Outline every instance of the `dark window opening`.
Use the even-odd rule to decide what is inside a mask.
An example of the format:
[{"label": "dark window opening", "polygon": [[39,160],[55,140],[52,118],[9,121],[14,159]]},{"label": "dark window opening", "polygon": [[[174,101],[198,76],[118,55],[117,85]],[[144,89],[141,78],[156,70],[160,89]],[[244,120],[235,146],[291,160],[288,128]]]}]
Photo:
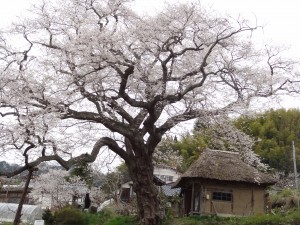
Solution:
[{"label": "dark window opening", "polygon": [[232,201],[232,193],[224,192],[213,192],[212,198],[213,200],[228,201]]},{"label": "dark window opening", "polygon": [[130,188],[122,188],[121,193],[120,199],[125,202],[128,203],[130,200],[130,196],[131,198],[130,193]]}]

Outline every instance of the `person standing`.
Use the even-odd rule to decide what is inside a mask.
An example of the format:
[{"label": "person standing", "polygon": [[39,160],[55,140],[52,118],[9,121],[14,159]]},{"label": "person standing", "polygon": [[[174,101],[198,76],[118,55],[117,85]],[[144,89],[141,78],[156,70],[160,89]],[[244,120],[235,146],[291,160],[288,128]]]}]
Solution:
[{"label": "person standing", "polygon": [[89,209],[89,208],[91,204],[91,199],[90,201],[89,193],[86,193],[86,195],[84,201],[84,209]]}]

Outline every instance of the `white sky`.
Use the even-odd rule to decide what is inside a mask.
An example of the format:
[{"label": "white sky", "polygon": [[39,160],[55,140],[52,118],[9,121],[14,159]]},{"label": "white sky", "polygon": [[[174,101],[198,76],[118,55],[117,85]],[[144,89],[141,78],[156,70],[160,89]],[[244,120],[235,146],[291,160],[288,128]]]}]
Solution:
[{"label": "white sky", "polygon": [[[285,54],[285,56],[294,60],[300,62],[300,2],[293,0],[245,0],[199,0],[200,4],[206,7],[211,7],[215,10],[223,14],[228,14],[234,18],[241,16],[260,26],[264,26],[258,35],[260,43],[271,44],[287,47],[288,49]],[[285,96],[268,103],[269,104],[254,102],[257,106],[257,110],[265,110],[268,108],[296,108],[300,109],[300,97],[287,97]],[[136,0],[139,9],[146,11],[158,11],[163,5],[164,0],[154,0],[150,1],[146,0]],[[166,0],[166,2],[171,3],[181,2],[190,0]],[[181,130],[187,126],[183,126],[179,129]]]},{"label": "white sky", "polygon": [[[200,3],[206,6],[210,6],[214,9],[222,13],[227,13],[234,17],[240,15],[254,22],[257,21],[258,25],[263,25],[264,42],[269,43],[286,46],[290,48],[287,53],[287,56],[297,60],[300,58],[300,3],[295,0],[247,0],[200,0]],[[36,2],[36,0],[2,0],[0,3],[0,27],[8,24],[15,18],[25,13],[30,4]],[[154,12],[159,10],[163,5],[163,0],[136,0],[136,8],[141,11]],[[296,108],[300,109],[300,101],[296,98],[293,99],[289,98],[285,98],[273,105],[275,107]],[[166,0],[170,3],[188,1],[190,0]]]},{"label": "white sky", "polygon": [[[300,3],[295,0],[271,0],[221,0],[199,0],[199,2],[205,6],[208,6],[222,13],[227,13],[234,17],[241,15],[253,22],[257,21],[257,25],[263,25],[263,42],[279,45],[283,45],[290,48],[288,49],[287,56],[297,60],[300,62]],[[0,4],[0,26],[7,25],[15,18],[24,14],[29,6],[38,0],[2,0]],[[136,0],[135,3],[138,10],[151,13],[152,12],[159,11],[163,6],[164,0]],[[279,101],[275,107],[296,108],[300,108],[300,100],[296,99],[284,98],[284,100]],[[171,3],[181,2],[190,0],[166,0],[166,2]]]},{"label": "white sky", "polygon": [[[245,16],[253,21],[257,20],[259,25],[264,25],[265,36],[269,37],[275,42],[281,44],[291,45],[293,48],[292,52],[297,53],[296,49],[300,49],[300,23],[300,3],[295,0],[284,0],[286,1],[278,0],[247,0],[249,1],[241,0],[199,0],[205,6],[210,6],[218,11],[228,13],[233,16],[241,15]],[[21,15],[28,8],[30,4],[35,2],[38,0],[2,0],[0,4],[0,25],[7,24],[15,17]],[[164,0],[136,0],[137,8],[141,10],[149,12],[159,10],[163,5]],[[173,3],[186,1],[190,0],[168,0],[165,2]]]}]

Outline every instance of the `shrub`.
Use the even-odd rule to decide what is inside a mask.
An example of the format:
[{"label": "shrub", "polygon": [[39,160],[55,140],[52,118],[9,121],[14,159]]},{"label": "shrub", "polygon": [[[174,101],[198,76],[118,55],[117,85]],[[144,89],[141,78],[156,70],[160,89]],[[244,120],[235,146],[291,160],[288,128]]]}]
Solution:
[{"label": "shrub", "polygon": [[54,220],[55,220],[54,216],[51,211],[50,209],[46,209],[46,211],[45,209],[42,215],[42,219],[45,221],[45,225],[52,225],[54,224]]},{"label": "shrub", "polygon": [[284,222],[286,222],[283,224],[294,225],[299,225],[300,223],[300,214],[298,209],[294,209],[294,211],[290,212],[286,215],[283,217],[285,218]]},{"label": "shrub", "polygon": [[99,224],[104,224],[108,221],[115,217],[116,215],[116,214],[112,209],[105,207],[107,208],[105,208],[98,213],[99,219]]},{"label": "shrub", "polygon": [[300,195],[299,191],[287,188],[287,189],[282,190],[282,191],[270,196],[271,201],[272,205],[272,208],[279,208],[290,209],[296,206],[298,201],[300,200]]},{"label": "shrub", "polygon": [[82,225],[84,222],[84,216],[82,212],[78,209],[72,208],[67,207],[69,208],[64,208],[61,210],[55,213],[55,224],[58,225]]},{"label": "shrub", "polygon": [[100,215],[96,213],[92,213],[84,212],[83,215],[83,224],[81,225],[95,225],[104,224],[99,222],[100,220]]},{"label": "shrub", "polygon": [[300,214],[298,210],[285,214],[267,215],[254,216],[244,217],[232,217],[228,218],[220,217],[212,217],[206,216],[201,217],[197,216],[193,216],[182,218],[167,220],[164,223],[164,225],[300,225]]},{"label": "shrub", "polygon": [[106,223],[104,224],[107,225],[138,225],[138,221],[136,217],[128,216],[117,216],[110,220]]},{"label": "shrub", "polygon": [[241,218],[237,220],[238,223],[236,224],[243,225],[267,225],[265,224],[272,225],[278,225],[285,224],[284,221],[284,217],[283,217],[280,215],[264,215],[262,216],[253,216],[245,218]]}]

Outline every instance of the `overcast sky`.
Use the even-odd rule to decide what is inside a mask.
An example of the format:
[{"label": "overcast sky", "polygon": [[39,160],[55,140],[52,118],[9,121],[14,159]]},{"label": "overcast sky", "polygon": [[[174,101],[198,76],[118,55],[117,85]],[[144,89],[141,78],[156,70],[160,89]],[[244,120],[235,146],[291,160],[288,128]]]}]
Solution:
[{"label": "overcast sky", "polygon": [[[290,48],[287,53],[287,56],[291,57],[296,60],[300,58],[300,4],[295,0],[284,0],[286,1],[278,0],[251,0],[247,1],[239,0],[201,0],[201,4],[211,7],[221,13],[227,13],[234,17],[240,15],[254,22],[257,21],[258,25],[263,25],[264,27],[263,32],[264,36],[262,40],[267,43],[271,43],[279,45],[284,45]],[[0,26],[8,25],[13,19],[26,13],[26,9],[33,3],[38,0],[2,0],[0,7]],[[163,0],[136,0],[136,8],[142,12],[152,12],[159,11],[163,4]],[[276,107],[295,108],[300,108],[300,100],[287,98],[282,99],[284,100],[278,102]],[[170,3],[178,2],[179,0],[166,0]]]},{"label": "overcast sky", "polygon": [[[257,25],[263,25],[264,29],[260,31],[263,35],[260,41],[261,41],[278,45],[283,45],[290,48],[286,54],[287,56],[300,61],[300,4],[295,0],[284,0],[286,1],[278,0],[250,0],[246,1],[240,0],[200,0],[199,2],[205,6],[211,7],[221,13],[227,13],[234,17],[236,17],[240,15],[248,19],[253,22],[257,21]],[[25,13],[27,8],[33,3],[38,0],[2,0],[0,7],[0,26],[7,25],[15,18]],[[164,0],[136,0],[135,3],[137,10],[151,13],[152,12],[159,11],[163,4]],[[291,107],[300,108],[300,100],[294,99],[292,100],[288,100],[280,101],[278,107],[284,107],[288,108]],[[167,0],[167,2],[172,3],[188,1],[190,0]]]},{"label": "overcast sky", "polygon": [[[295,0],[284,0],[286,1],[278,0],[252,0],[248,1],[238,0],[200,0],[201,4],[211,7],[222,13],[228,13],[234,17],[241,15],[254,22],[256,19],[259,25],[264,25],[264,35],[267,41],[271,41],[278,44],[283,44],[290,47],[290,51],[295,57],[300,58],[297,55],[300,49],[300,4]],[[9,24],[12,19],[23,14],[32,2],[33,3],[38,0],[2,0],[0,7],[0,25]],[[163,4],[163,0],[136,0],[137,10],[150,12],[159,10]],[[167,2],[174,3],[178,2],[180,0],[167,0]],[[190,0],[182,0],[179,2],[188,1]]]},{"label": "overcast sky", "polygon": [[[200,4],[207,7],[211,7],[221,13],[226,13],[235,18],[240,15],[259,25],[263,25],[263,30],[259,30],[260,35],[259,41],[266,43],[270,43],[281,46],[283,45],[289,48],[286,55],[300,62],[300,4],[295,0],[271,0],[219,0],[199,0]],[[8,25],[13,19],[26,13],[26,9],[28,9],[31,4],[39,0],[2,0],[0,7],[0,26]],[[134,4],[136,9],[137,10],[142,13],[146,12],[151,14],[152,13],[158,11],[163,7],[164,1],[162,0],[136,0]],[[283,99],[271,104],[271,107],[276,108],[291,108],[291,107],[300,109],[300,98],[290,98],[284,97]],[[191,0],[166,0],[166,2],[171,3],[189,1]]]},{"label": "overcast sky", "polygon": [[[282,44],[283,43],[290,45],[294,48],[293,52],[296,52],[295,48],[300,49],[300,25],[300,5],[298,1],[294,0],[284,0],[286,1],[278,0],[251,0],[247,1],[239,0],[200,0],[201,4],[209,6],[221,12],[226,12],[234,16],[241,15],[245,16],[253,21],[257,19],[259,25],[264,25],[265,35],[274,41]],[[30,4],[35,2],[38,0],[2,0],[0,7],[0,15],[1,17],[0,24],[8,24],[13,18],[22,14]],[[136,0],[136,4],[138,5],[138,9],[151,12],[151,11],[155,11],[162,7],[164,1],[160,0]],[[167,2],[174,3],[180,0],[167,0]],[[184,0],[179,1],[183,2]]]}]

